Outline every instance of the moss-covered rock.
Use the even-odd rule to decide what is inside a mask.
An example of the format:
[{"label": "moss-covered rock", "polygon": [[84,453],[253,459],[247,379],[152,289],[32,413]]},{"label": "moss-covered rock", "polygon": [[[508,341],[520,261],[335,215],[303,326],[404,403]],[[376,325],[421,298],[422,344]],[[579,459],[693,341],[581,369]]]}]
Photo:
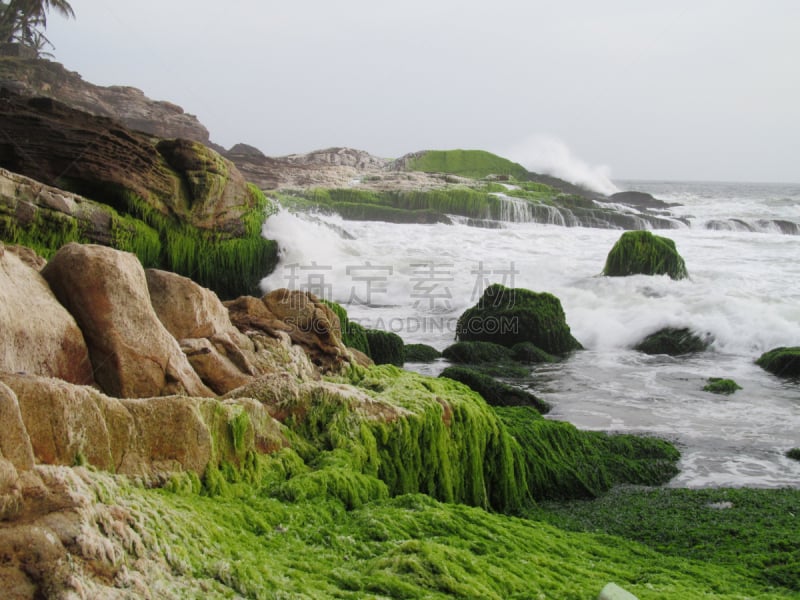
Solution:
[{"label": "moss-covered rock", "polygon": [[703,390],[711,393],[730,395],[742,388],[734,381],[730,379],[712,377],[708,379],[708,383],[704,386]]},{"label": "moss-covered rock", "polygon": [[461,341],[482,341],[495,343],[509,348],[519,343],[529,342],[551,354],[563,354],[582,347],[580,343],[572,336],[559,299],[548,293],[538,293],[520,288],[508,288],[498,283],[487,288],[476,306],[465,311],[458,320],[457,329],[457,338]]},{"label": "moss-covered rock", "polygon": [[519,362],[526,364],[549,363],[559,361],[557,357],[543,350],[530,342],[522,342],[514,345],[511,349],[513,359]]},{"label": "moss-covered rock", "polygon": [[459,381],[478,393],[492,406],[532,406],[539,414],[546,414],[551,408],[549,404],[529,392],[499,381],[474,369],[463,367],[446,367],[439,376]]},{"label": "moss-covered rock", "polygon": [[529,488],[533,497],[539,499],[589,498],[599,496],[615,485],[623,483],[646,485],[662,485],[678,474],[679,451],[669,443],[659,439],[630,435],[611,435],[601,432],[580,431],[569,423],[544,419],[533,413],[531,407],[496,407],[495,411],[518,442],[525,456]]},{"label": "moss-covered rock", "polygon": [[631,231],[623,233],[608,255],[603,272],[605,276],[626,276],[635,274],[656,275],[666,274],[677,280],[689,277],[683,258],[678,254],[674,241],[668,238],[657,236],[648,231]]},{"label": "moss-covered rock", "polygon": [[709,347],[709,341],[696,334],[687,328],[675,328],[669,327],[660,330],[648,336],[633,348],[636,350],[650,355],[661,354],[675,356],[704,351]]},{"label": "moss-covered rock", "polygon": [[404,344],[404,362],[418,362],[427,363],[432,362],[441,357],[442,355],[437,349],[429,345],[423,344]]},{"label": "moss-covered rock", "polygon": [[372,329],[365,329],[370,358],[377,364],[389,364],[401,367],[404,363],[404,343],[401,337],[395,333]]},{"label": "moss-covered rock", "polygon": [[370,357],[369,347],[365,328],[359,324],[350,320],[346,309],[336,302],[321,300],[332,309],[339,319],[341,331],[341,338],[344,345],[350,348],[354,348]]},{"label": "moss-covered rock", "polygon": [[796,378],[800,377],[800,346],[796,347],[778,347],[767,352],[757,359],[756,364],[769,372],[781,377],[792,378]]},{"label": "moss-covered rock", "polygon": [[786,452],[786,456],[794,460],[800,461],[800,447],[796,447],[798,448],[793,448],[789,450]]},{"label": "moss-covered rock", "polygon": [[442,351],[442,356],[451,362],[462,364],[473,364],[505,362],[512,360],[512,353],[510,349],[495,343],[482,341],[462,341],[449,346]]}]

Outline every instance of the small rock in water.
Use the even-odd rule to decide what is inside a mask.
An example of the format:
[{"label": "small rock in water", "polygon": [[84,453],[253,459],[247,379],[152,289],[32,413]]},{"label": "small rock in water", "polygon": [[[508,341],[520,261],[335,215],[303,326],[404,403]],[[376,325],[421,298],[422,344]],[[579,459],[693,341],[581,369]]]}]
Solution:
[{"label": "small rock in water", "polygon": [[638,598],[612,582],[607,584],[600,593],[597,600],[638,600]]}]

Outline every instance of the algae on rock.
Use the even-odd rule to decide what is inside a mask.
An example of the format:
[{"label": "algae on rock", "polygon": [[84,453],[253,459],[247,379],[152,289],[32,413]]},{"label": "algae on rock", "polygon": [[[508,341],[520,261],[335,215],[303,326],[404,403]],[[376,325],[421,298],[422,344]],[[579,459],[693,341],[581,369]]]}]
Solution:
[{"label": "algae on rock", "polygon": [[625,276],[637,274],[654,275],[666,274],[671,278],[677,280],[688,277],[688,273],[683,259],[677,251],[674,241],[668,238],[654,235],[649,231],[641,230],[624,232],[620,238],[608,254],[603,274],[607,276]]},{"label": "algae on rock", "polygon": [[582,348],[581,344],[572,336],[562,307],[558,298],[548,293],[537,293],[523,288],[508,288],[499,284],[493,284],[485,290],[477,305],[464,312],[460,317],[457,324],[457,338],[461,341],[485,341],[508,347],[524,342],[529,342],[548,353],[558,355]]}]

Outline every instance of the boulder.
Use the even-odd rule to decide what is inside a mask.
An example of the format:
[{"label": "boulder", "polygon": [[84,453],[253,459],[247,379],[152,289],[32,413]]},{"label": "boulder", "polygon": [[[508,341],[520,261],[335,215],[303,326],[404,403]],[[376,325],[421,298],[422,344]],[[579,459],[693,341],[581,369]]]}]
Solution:
[{"label": "boulder", "polygon": [[214,396],[213,392],[205,386],[192,368],[176,341],[159,320],[151,304],[143,268],[134,255],[102,246],[71,243],[61,248],[41,272],[56,296],[75,318],[86,339],[97,382],[108,395],[124,398],[149,397],[179,393],[194,396]]},{"label": "boulder", "polygon": [[440,377],[446,377],[462,383],[481,395],[487,403],[493,406],[530,406],[534,408],[541,414],[547,414],[551,408],[549,404],[527,391],[499,381],[474,369],[459,367],[448,367],[441,372]]},{"label": "boulder", "polygon": [[635,350],[651,355],[662,354],[677,356],[706,350],[710,344],[709,336],[703,337],[693,332],[688,328],[681,328],[667,327],[649,335],[634,347]]},{"label": "boulder", "polygon": [[0,329],[3,343],[0,349],[0,371],[29,373],[39,375],[56,377],[78,384],[89,384],[93,382],[92,366],[84,337],[75,320],[56,298],[39,272],[24,262],[17,254],[0,245]]},{"label": "boulder", "polygon": [[674,241],[668,238],[657,236],[648,231],[628,231],[623,234],[608,254],[603,273],[607,276],[625,276],[637,274],[652,275],[668,275],[671,279],[679,280],[689,276],[683,259],[677,251]]},{"label": "boulder", "polygon": [[442,353],[432,346],[424,344],[404,344],[404,362],[420,362],[427,363],[432,362],[441,357]]},{"label": "boulder", "polygon": [[314,365],[323,373],[337,373],[354,359],[352,354],[342,342],[341,331],[338,316],[328,305],[312,294],[300,291],[282,288],[269,293],[260,300],[250,297],[241,297],[225,304],[229,311],[233,324],[243,332],[256,332],[280,339],[284,335],[289,337],[292,343],[301,347]]},{"label": "boulder", "polygon": [[219,394],[223,394],[248,382],[258,372],[253,364],[255,347],[250,339],[233,326],[227,309],[214,292],[200,286],[189,279],[173,273],[149,268],[146,273],[151,302],[160,321],[179,342],[191,365],[206,385]]},{"label": "boulder", "polygon": [[485,341],[508,347],[524,342],[529,342],[548,353],[558,355],[582,348],[581,344],[572,336],[562,307],[558,298],[548,293],[538,293],[522,288],[508,288],[499,284],[493,284],[486,289],[477,305],[464,312],[460,317],[457,324],[457,340],[462,341]]},{"label": "boulder", "polygon": [[376,364],[390,364],[402,367],[404,363],[404,343],[401,337],[397,333],[371,329],[366,329],[366,336],[370,357]]},{"label": "boulder", "polygon": [[775,348],[761,355],[756,362],[759,366],[771,373],[778,376],[788,378],[796,378],[800,377],[800,346],[796,347],[781,347]]}]

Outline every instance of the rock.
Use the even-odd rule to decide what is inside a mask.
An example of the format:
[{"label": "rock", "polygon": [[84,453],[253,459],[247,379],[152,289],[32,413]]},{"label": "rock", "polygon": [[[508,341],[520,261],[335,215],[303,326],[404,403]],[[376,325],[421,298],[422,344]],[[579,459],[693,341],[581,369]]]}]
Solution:
[{"label": "rock", "polygon": [[668,274],[670,278],[677,280],[688,277],[688,273],[683,259],[678,253],[673,240],[663,237],[654,235],[648,231],[630,231],[624,233],[608,254],[603,273],[607,276],[626,276],[635,274],[656,275]]},{"label": "rock", "polygon": [[507,288],[499,284],[494,284],[487,288],[476,306],[469,309],[460,316],[457,325],[457,340],[462,341],[484,341],[510,347],[522,342],[529,342],[548,353],[558,355],[582,348],[581,344],[572,336],[559,299],[548,293],[538,293],[520,288]]},{"label": "rock", "polygon": [[756,364],[771,373],[778,376],[788,378],[795,378],[800,377],[800,346],[796,347],[781,347],[775,348],[763,354],[757,359]]},{"label": "rock", "polygon": [[640,209],[666,209],[681,205],[676,203],[669,203],[654,197],[648,193],[636,191],[623,191],[608,196],[607,202],[622,204]]},{"label": "rock", "polygon": [[421,362],[426,363],[435,361],[435,360],[443,355],[434,347],[424,344],[404,344],[404,362]]},{"label": "rock", "polygon": [[160,322],[151,304],[143,268],[134,255],[101,246],[70,243],[60,250],[41,272],[57,297],[75,318],[85,337],[94,369],[96,381],[107,394],[117,397],[146,397],[181,393],[196,396],[214,396],[191,367],[176,341]]},{"label": "rock", "polygon": [[404,363],[404,343],[401,337],[395,333],[372,329],[367,329],[366,334],[370,355],[375,364],[390,364],[402,367]]},{"label": "rock", "polygon": [[532,406],[541,414],[547,414],[551,408],[548,403],[542,400],[531,393],[516,387],[506,384],[473,369],[460,367],[448,367],[441,372],[440,377],[445,377],[461,382],[479,394],[492,406]]},{"label": "rock", "polygon": [[704,351],[711,344],[708,336],[704,339],[687,328],[679,328],[667,327],[649,335],[633,348],[636,350],[650,355],[661,354],[675,356]]},{"label": "rock", "polygon": [[151,269],[146,271],[148,287],[153,307],[160,321],[179,342],[191,365],[206,385],[220,395],[247,383],[258,372],[252,363],[255,347],[252,341],[232,325],[227,309],[213,292],[198,285],[188,278],[164,271]]},{"label": "rock", "polygon": [[597,600],[637,600],[637,597],[620,587],[614,583],[608,583],[602,590]]},{"label": "rock", "polygon": [[159,319],[173,337],[179,340],[186,338],[196,338],[219,339],[249,350],[253,349],[252,343],[231,323],[229,312],[214,292],[199,285],[190,279],[170,272],[148,268],[145,272],[150,300]]},{"label": "rock", "polygon": [[[107,396],[90,387],[73,385],[56,379],[5,374],[0,376],[1,386],[11,388],[19,401],[19,410],[36,461],[42,464],[70,466],[77,464],[87,464],[100,469],[157,482],[163,481],[171,473],[188,470],[202,476],[210,464],[216,466],[223,460],[239,466],[247,451],[272,452],[289,445],[280,428],[270,417],[266,408],[254,400],[246,398],[222,402],[214,399],[179,396],[139,399],[118,399]],[[233,424],[243,412],[248,414],[243,428],[239,426],[241,437],[237,443]]]},{"label": "rock", "polygon": [[185,138],[205,144],[209,144],[209,132],[193,115],[185,113],[182,108],[169,102],[151,100],[139,89],[126,86],[115,86],[103,87],[84,81],[78,73],[67,70],[59,63],[46,60],[24,60],[2,59],[0,63],[0,85],[12,88],[18,93],[30,96],[45,96],[56,99],[75,109],[115,119],[130,129],[163,138]]},{"label": "rock", "polygon": [[702,390],[712,393],[730,395],[742,388],[734,381],[730,379],[711,377]]},{"label": "rock", "polygon": [[338,373],[343,366],[351,362],[351,352],[343,345],[339,320],[335,312],[327,305],[313,294],[283,288],[269,293],[260,300],[250,297],[243,297],[225,304],[230,313],[232,322],[241,332],[255,331],[277,338],[287,334],[293,343],[300,346],[315,366],[323,373]]},{"label": "rock", "polygon": [[2,426],[0,430],[0,455],[12,465],[17,470],[22,471],[31,470],[34,465],[34,454],[29,436],[24,424],[18,400],[16,395],[11,388],[0,381],[0,422]]},{"label": "rock", "polygon": [[203,338],[195,339],[185,338],[180,341],[181,349],[187,357],[192,367],[204,383],[218,395],[222,395],[251,381],[255,377],[243,372],[223,353],[209,339]]},{"label": "rock", "polygon": [[[5,251],[16,255],[22,262],[36,271],[40,271],[45,266],[47,261],[36,253],[33,249],[24,246],[16,245],[11,245],[9,246],[5,246]],[[0,251],[0,258],[2,255],[2,251]],[[2,242],[0,242],[0,246],[2,246]]]},{"label": "rock", "polygon": [[[62,187],[125,212],[149,210],[166,219],[176,218],[193,226],[240,236],[246,234],[242,216],[253,210],[257,200],[234,164],[198,142],[174,140],[158,144],[148,135],[131,130],[115,121],[76,110],[49,98],[28,98],[3,90],[0,108],[0,126],[6,133],[6,142],[0,141],[0,167],[33,178],[47,185]],[[131,206],[133,196],[148,208]],[[207,173],[198,173],[198,166],[210,168]]]},{"label": "rock", "polygon": [[93,382],[92,367],[84,337],[75,320],[56,298],[39,272],[27,265],[7,247],[0,257],[0,329],[3,343],[0,349],[0,371],[28,373],[56,377],[78,384],[89,384]]},{"label": "rock", "polygon": [[503,377],[512,378],[525,377],[530,374],[530,369],[516,360],[511,349],[491,342],[479,341],[460,341],[446,348],[442,353],[443,357],[452,363],[468,365],[486,375],[494,377]]}]

